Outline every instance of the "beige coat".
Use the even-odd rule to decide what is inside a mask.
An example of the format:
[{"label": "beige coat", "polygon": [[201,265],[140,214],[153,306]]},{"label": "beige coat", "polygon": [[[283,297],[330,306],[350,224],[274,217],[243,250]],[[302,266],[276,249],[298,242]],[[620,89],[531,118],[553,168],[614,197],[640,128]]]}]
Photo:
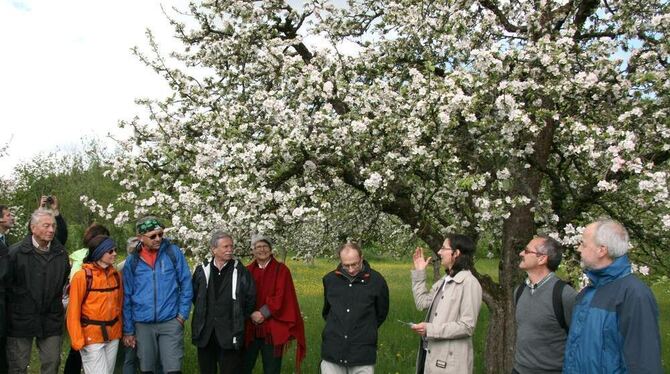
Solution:
[{"label": "beige coat", "polygon": [[[432,308],[433,319],[431,323],[427,323],[426,334],[428,346],[424,374],[472,373],[474,356],[472,340],[482,301],[482,290],[480,284],[470,271],[459,271],[453,280],[445,284],[441,299],[435,301],[436,305]],[[426,283],[426,271],[412,270],[412,290],[416,306],[420,310],[429,310],[435,296],[443,282],[443,278],[438,281],[427,292]]]}]

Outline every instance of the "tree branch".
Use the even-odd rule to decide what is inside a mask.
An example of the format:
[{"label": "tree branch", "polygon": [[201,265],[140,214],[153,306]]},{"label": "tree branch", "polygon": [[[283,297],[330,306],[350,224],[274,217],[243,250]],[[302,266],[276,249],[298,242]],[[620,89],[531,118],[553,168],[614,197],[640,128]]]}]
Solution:
[{"label": "tree branch", "polygon": [[527,27],[523,26],[519,26],[515,25],[510,22],[502,11],[495,6],[491,0],[479,0],[480,4],[485,8],[489,10],[494,13],[505,29],[506,31],[511,32],[519,32],[523,33],[527,32]]}]

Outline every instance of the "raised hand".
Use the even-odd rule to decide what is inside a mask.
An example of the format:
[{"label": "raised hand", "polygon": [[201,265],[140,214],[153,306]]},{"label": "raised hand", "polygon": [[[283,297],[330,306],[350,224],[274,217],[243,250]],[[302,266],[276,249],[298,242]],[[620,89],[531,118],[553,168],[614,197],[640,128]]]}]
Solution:
[{"label": "raised hand", "polygon": [[425,270],[428,265],[429,264],[432,257],[424,258],[423,252],[423,248],[419,247],[417,247],[413,255],[413,259],[414,267],[415,270]]}]

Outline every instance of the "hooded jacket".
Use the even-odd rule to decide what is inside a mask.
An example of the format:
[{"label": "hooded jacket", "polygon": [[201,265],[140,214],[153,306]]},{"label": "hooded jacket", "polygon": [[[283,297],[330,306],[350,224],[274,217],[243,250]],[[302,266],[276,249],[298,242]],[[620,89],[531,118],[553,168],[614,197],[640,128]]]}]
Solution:
[{"label": "hooded jacket", "polygon": [[351,276],[339,265],[337,269],[323,276],[324,296],[324,304],[322,315],[326,322],[322,335],[322,342],[321,353],[322,359],[343,366],[353,366],[374,365],[376,361],[378,336],[378,329],[387,317],[389,309],[389,290],[386,282],[381,274],[371,269],[367,261],[363,261],[363,268],[355,276]]},{"label": "hooded jacket", "polygon": [[633,373],[658,374],[662,373],[657,304],[651,290],[631,273],[631,267],[628,257],[624,255],[605,268],[585,272],[591,284],[580,291],[577,297],[565,351],[564,373],[569,374],[600,373],[614,374]]},{"label": "hooded jacket", "polygon": [[[104,269],[94,263],[85,263],[80,270],[76,272],[72,279],[70,289],[70,301],[67,312],[67,326],[71,341],[71,345],[74,350],[79,350],[86,345],[120,339],[122,332],[122,313],[123,292],[120,277],[115,269],[111,267]],[[92,280],[90,289],[86,296],[87,288],[86,269],[91,272]],[[94,323],[87,323],[86,320],[103,321],[109,325],[105,326]]]},{"label": "hooded jacket", "polygon": [[[181,250],[167,239],[163,239],[159,248],[155,263],[153,268],[142,259],[137,251],[127,258],[122,274],[123,278],[124,299],[123,308],[123,335],[135,335],[135,322],[148,323],[158,323],[168,321],[179,316],[185,321],[189,316],[192,300],[192,289],[190,269]],[[171,254],[166,253],[171,250]]]}]

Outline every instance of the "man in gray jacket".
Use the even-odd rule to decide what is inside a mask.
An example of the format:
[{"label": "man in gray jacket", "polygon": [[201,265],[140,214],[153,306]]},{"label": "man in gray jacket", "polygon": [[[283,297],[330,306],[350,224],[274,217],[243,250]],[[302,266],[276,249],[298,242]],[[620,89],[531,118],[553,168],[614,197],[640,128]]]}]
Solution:
[{"label": "man in gray jacket", "polygon": [[554,373],[562,373],[563,356],[568,329],[576,296],[576,291],[556,276],[554,272],[558,267],[562,258],[562,249],[560,244],[553,238],[543,235],[533,238],[519,254],[521,258],[519,267],[526,272],[528,276],[524,283],[517,288],[515,292],[516,310],[515,315],[517,330],[513,374]]}]

